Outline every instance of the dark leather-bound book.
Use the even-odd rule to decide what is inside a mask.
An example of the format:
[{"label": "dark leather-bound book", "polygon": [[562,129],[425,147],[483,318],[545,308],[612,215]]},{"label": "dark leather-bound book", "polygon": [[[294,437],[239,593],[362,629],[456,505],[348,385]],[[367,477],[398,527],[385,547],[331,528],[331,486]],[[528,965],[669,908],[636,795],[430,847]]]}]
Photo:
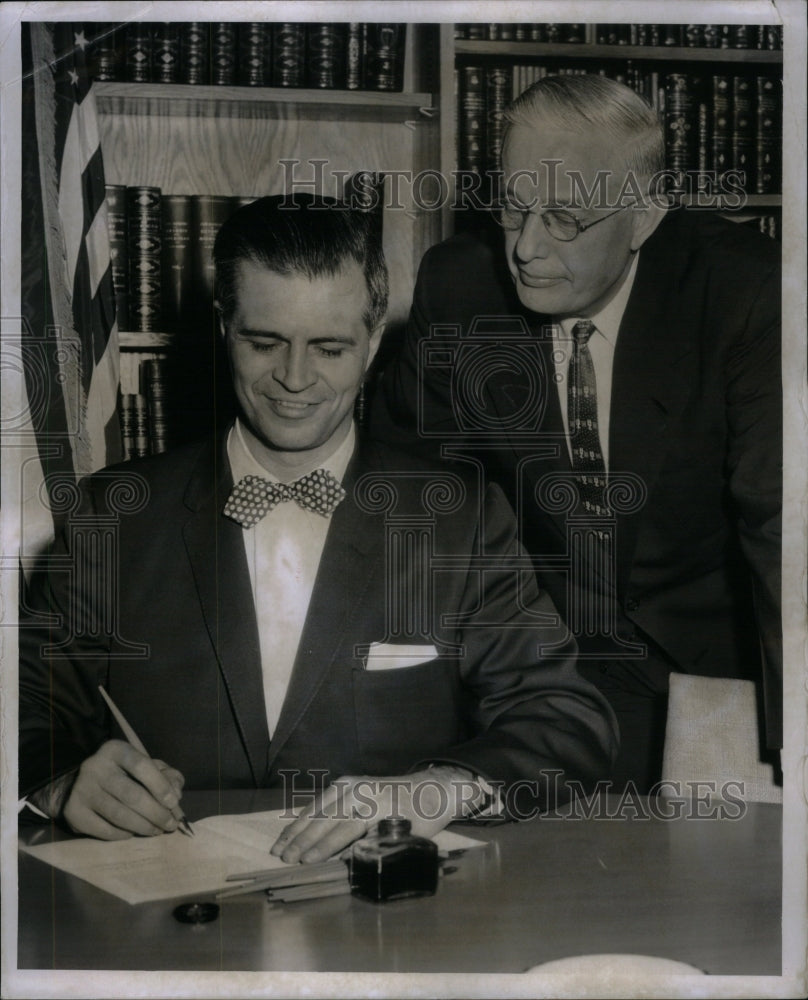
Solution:
[{"label": "dark leather-bound book", "polygon": [[161,304],[161,194],[160,188],[147,186],[133,186],[127,188],[127,222],[129,269],[129,318],[132,330],[142,332],[160,331],[162,325]]},{"label": "dark leather-bound book", "polygon": [[363,23],[349,23],[347,27],[346,50],[346,88],[350,90],[358,90],[364,88],[365,74],[366,36],[367,25]]},{"label": "dark leather-bound book", "polygon": [[163,83],[178,83],[180,78],[180,44],[179,25],[175,23],[160,23],[155,26],[153,36],[153,66],[152,75],[154,82]]},{"label": "dark leather-bound book", "polygon": [[91,39],[91,46],[89,50],[89,65],[92,78],[102,82],[123,80],[125,75],[125,53],[126,33],[123,25],[108,23],[88,23],[85,27],[85,36]]},{"label": "dark leather-bound book", "polygon": [[733,78],[731,121],[731,160],[733,169],[745,173],[744,191],[754,192],[756,184],[755,173],[755,121],[753,104],[754,88],[753,78],[745,74],[736,74]]},{"label": "dark leather-bound book", "polygon": [[185,84],[200,85],[207,85],[210,81],[210,24],[203,22],[187,22],[180,25],[180,82]]},{"label": "dark leather-bound book", "polygon": [[237,77],[239,85],[267,87],[271,82],[272,42],[272,28],[270,24],[262,22],[245,22],[238,25],[238,46]]},{"label": "dark leather-bound book", "polygon": [[406,25],[395,23],[374,23],[367,26],[366,85],[368,89],[378,91],[401,91],[403,87],[404,53]]},{"label": "dark leather-bound book", "polygon": [[755,191],[760,194],[770,194],[779,192],[781,188],[781,156],[782,134],[781,98],[782,92],[780,80],[772,76],[758,75],[756,79],[756,180]]},{"label": "dark leather-bound book", "polygon": [[211,61],[211,82],[215,85],[228,86],[236,83],[237,28],[236,24],[225,22],[213,22],[210,27]]},{"label": "dark leather-bound book", "polygon": [[162,218],[162,301],[163,323],[166,331],[175,332],[188,323],[194,294],[193,269],[193,257],[191,249],[192,197],[188,195],[163,195],[161,204]]},{"label": "dark leather-bound book", "polygon": [[126,27],[125,58],[126,80],[130,82],[152,82],[153,50],[153,25],[146,22],[130,22]]},{"label": "dark leather-bound book", "polygon": [[307,86],[316,89],[344,89],[346,84],[346,61],[345,42],[346,36],[345,25],[339,24],[324,23],[307,25]]},{"label": "dark leather-bound book", "polygon": [[119,331],[129,330],[128,286],[129,282],[127,228],[126,185],[106,185],[105,192],[112,278],[116,309],[116,319]]},{"label": "dark leather-bound book", "polygon": [[272,78],[273,86],[298,88],[305,86],[305,52],[306,46],[305,25],[294,23],[276,23],[273,29],[272,64]]},{"label": "dark leather-bound book", "polygon": [[485,69],[477,66],[464,66],[459,69],[459,113],[458,130],[459,134],[458,165],[460,170],[482,174],[485,167],[485,144],[486,140],[485,119]]}]

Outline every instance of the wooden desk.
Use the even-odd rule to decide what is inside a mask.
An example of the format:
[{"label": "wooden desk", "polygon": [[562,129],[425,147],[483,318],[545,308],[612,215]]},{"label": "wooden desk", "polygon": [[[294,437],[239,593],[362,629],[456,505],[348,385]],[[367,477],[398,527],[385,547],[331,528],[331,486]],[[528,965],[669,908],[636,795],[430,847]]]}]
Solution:
[{"label": "wooden desk", "polygon": [[[476,829],[458,828],[489,841],[488,846],[454,861],[458,870],[444,877],[435,897],[377,905],[347,896],[270,907],[263,893],[223,900],[218,921],[197,927],[180,924],[172,917],[173,901],[132,906],[23,854],[19,858],[19,967],[46,969],[367,971],[412,972],[520,972],[540,963],[570,955],[607,952],[647,954],[683,961],[712,974],[780,975],[781,806],[750,803],[741,819],[548,819]],[[271,792],[188,793],[182,801],[191,820],[216,812],[248,812],[280,805]],[[30,825],[20,835],[30,839]]]}]

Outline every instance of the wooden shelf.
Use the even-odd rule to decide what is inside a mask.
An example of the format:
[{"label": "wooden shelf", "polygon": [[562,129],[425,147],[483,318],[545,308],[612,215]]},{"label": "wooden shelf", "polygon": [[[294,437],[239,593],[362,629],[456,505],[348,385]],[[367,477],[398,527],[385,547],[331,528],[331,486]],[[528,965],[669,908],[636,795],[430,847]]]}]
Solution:
[{"label": "wooden shelf", "polygon": [[475,40],[455,40],[455,53],[459,56],[492,56],[511,59],[521,57],[532,58],[543,57],[561,60],[565,58],[574,59],[636,60],[668,62],[698,62],[779,65],[783,62],[782,50],[722,49],[711,49],[692,47],[679,47],[558,43],[510,42]]},{"label": "wooden shelf", "polygon": [[261,88],[103,82],[95,84],[98,109],[100,114],[119,115],[261,118],[267,117],[330,120],[402,120],[421,114],[434,117],[433,96],[428,93],[298,89],[288,88]]}]

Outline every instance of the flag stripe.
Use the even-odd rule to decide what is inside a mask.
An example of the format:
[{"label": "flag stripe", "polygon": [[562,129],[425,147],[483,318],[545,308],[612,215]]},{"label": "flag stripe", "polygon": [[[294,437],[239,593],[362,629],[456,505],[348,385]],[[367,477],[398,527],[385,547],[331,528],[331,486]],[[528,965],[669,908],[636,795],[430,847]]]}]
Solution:
[{"label": "flag stripe", "polygon": [[[120,458],[120,443],[116,408],[119,361],[105,201],[104,174],[94,94],[87,72],[82,26],[33,22],[23,27],[23,46],[28,48],[29,88],[31,95],[23,133],[24,157],[30,168],[32,182],[28,202],[37,201],[38,211],[24,213],[23,284],[29,291],[25,306],[32,330],[32,344],[43,354],[40,359],[31,354],[26,363],[26,381],[34,394],[30,402],[41,455],[48,455],[45,473],[53,466],[52,445],[59,442],[59,472],[68,469],[78,477]],[[56,328],[43,349],[40,343],[48,324]]]}]

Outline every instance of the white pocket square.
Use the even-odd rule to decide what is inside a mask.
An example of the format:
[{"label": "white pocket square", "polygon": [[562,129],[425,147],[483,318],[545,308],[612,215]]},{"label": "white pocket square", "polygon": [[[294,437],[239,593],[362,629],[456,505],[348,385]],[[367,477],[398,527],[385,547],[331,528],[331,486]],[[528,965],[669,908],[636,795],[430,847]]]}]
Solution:
[{"label": "white pocket square", "polygon": [[414,666],[428,662],[438,657],[438,653],[434,645],[428,644],[415,644],[409,645],[403,644],[375,643],[371,644],[366,663],[366,670],[388,670]]}]

